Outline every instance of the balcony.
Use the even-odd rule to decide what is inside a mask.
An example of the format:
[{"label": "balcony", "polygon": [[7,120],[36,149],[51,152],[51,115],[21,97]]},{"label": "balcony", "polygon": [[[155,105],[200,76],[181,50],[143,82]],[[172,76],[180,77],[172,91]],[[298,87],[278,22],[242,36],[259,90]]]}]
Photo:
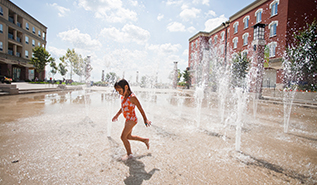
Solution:
[{"label": "balcony", "polygon": [[8,53],[9,55],[13,55],[13,50],[8,49]]},{"label": "balcony", "polygon": [[17,22],[17,26],[21,28],[22,26],[23,25],[19,22]]},{"label": "balcony", "polygon": [[10,39],[14,39],[13,34],[9,33],[8,34],[8,38]]},{"label": "balcony", "polygon": [[17,52],[16,51],[16,56],[19,57],[21,57],[21,53]]},{"label": "balcony", "polygon": [[14,23],[14,18],[13,17],[9,17],[9,22]]},{"label": "balcony", "polygon": [[19,37],[17,37],[17,41],[21,43],[21,38]]}]

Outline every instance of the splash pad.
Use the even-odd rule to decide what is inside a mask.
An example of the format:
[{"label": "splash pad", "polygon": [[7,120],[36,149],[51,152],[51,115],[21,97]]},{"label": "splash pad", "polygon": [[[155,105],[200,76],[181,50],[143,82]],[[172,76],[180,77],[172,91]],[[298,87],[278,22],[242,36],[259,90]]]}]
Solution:
[{"label": "splash pad", "polygon": [[[37,183],[56,184],[71,183],[104,184],[230,184],[253,184],[254,182],[272,184],[279,184],[286,183],[295,184],[299,183],[312,184],[316,183],[317,164],[316,157],[317,146],[316,139],[317,128],[315,123],[317,110],[293,105],[288,133],[284,133],[283,104],[273,104],[259,99],[257,110],[257,116],[255,120],[252,111],[252,101],[244,105],[250,110],[240,115],[245,120],[241,129],[241,139],[239,153],[236,149],[236,125],[230,123],[236,113],[230,113],[226,109],[224,115],[230,115],[225,125],[220,119],[217,94],[210,94],[203,97],[201,102],[199,127],[197,123],[197,106],[193,90],[171,90],[149,89],[132,87],[153,125],[150,129],[140,123],[135,128],[134,133],[150,138],[150,150],[146,150],[144,143],[130,142],[135,158],[125,163],[118,160],[125,152],[120,136],[124,121],[122,116],[117,123],[110,121],[120,105],[120,100],[110,87],[93,87],[86,94],[82,91],[36,94],[0,97],[1,104],[7,107],[1,114],[1,163],[0,174],[1,182],[5,184],[23,183],[28,184]],[[92,122],[85,122],[86,114]],[[89,102],[89,109],[84,105]]]}]

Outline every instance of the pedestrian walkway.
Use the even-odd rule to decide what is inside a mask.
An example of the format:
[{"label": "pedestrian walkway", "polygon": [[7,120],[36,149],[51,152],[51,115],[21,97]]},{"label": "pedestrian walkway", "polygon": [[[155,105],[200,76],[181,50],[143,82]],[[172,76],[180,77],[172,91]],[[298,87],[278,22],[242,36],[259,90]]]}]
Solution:
[{"label": "pedestrian walkway", "polygon": [[36,84],[24,82],[15,82],[11,84],[1,84],[0,87],[0,95],[4,95],[23,94],[31,93],[50,92],[67,90],[81,90],[82,86],[61,85],[57,84]]}]

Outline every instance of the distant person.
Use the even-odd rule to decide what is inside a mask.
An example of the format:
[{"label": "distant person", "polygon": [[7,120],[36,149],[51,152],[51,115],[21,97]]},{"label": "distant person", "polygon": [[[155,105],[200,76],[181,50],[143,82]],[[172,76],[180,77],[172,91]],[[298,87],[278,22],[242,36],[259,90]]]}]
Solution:
[{"label": "distant person", "polygon": [[139,136],[131,135],[133,127],[137,124],[138,120],[135,113],[135,107],[136,105],[143,117],[145,125],[148,127],[151,125],[151,121],[148,120],[144,111],[140,103],[137,98],[131,90],[129,85],[127,81],[123,79],[114,84],[114,87],[117,92],[122,96],[121,99],[121,107],[115,116],[113,117],[112,122],[117,121],[118,118],[121,113],[123,113],[123,115],[126,119],[124,128],[121,135],[121,141],[122,139],[124,145],[127,152],[126,156],[122,157],[122,160],[126,160],[131,158],[133,157],[132,155],[131,148],[129,140],[135,140],[143,142],[147,147],[148,150],[149,148],[149,139],[140,137]]}]

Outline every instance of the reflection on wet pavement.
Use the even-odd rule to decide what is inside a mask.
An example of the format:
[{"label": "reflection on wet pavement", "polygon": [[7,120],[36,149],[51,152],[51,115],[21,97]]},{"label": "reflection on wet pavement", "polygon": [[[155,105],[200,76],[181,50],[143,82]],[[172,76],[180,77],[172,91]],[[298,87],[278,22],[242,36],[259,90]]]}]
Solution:
[{"label": "reflection on wet pavement", "polygon": [[[139,90],[135,92],[153,125],[150,129],[138,123],[132,133],[150,138],[150,150],[146,150],[143,143],[130,141],[135,158],[126,162],[119,160],[126,153],[120,138],[124,122],[122,115],[117,122],[112,123],[111,119],[120,107],[120,97],[110,88],[103,91],[80,91],[0,96],[0,184],[154,184],[254,184],[254,182],[262,184],[312,184],[317,183],[317,110],[299,107],[293,107],[291,115],[290,133],[283,133],[283,105],[270,104],[264,101],[259,102],[256,119],[253,118],[252,106],[248,106],[248,112],[243,122],[241,152],[235,151],[235,126],[231,123],[225,124],[220,122],[220,117],[218,111],[217,99],[211,96],[203,100],[200,114],[201,124],[197,129],[197,114],[195,100],[192,96],[179,92],[171,91]],[[140,113],[136,111],[141,123],[142,119]]]}]

